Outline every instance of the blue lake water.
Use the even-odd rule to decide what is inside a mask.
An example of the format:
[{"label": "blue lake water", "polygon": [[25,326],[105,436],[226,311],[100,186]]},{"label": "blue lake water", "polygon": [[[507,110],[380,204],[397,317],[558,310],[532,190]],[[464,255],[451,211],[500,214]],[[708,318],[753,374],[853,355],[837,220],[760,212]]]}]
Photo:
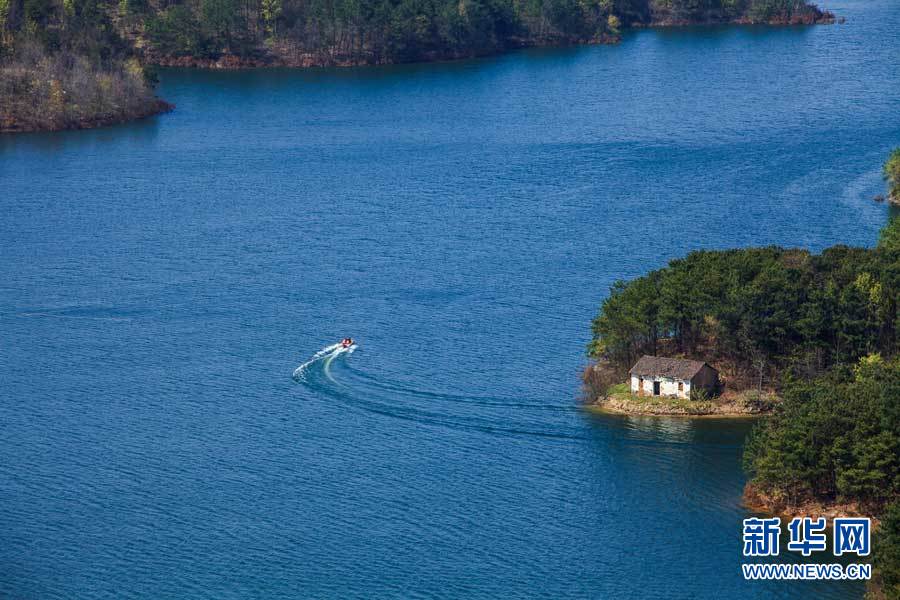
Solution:
[{"label": "blue lake water", "polygon": [[[872,246],[889,210],[871,198],[884,191],[879,165],[900,139],[900,5],[892,0],[840,0],[828,4],[847,24],[807,28],[690,28],[630,33],[620,46],[537,50],[466,62],[345,70],[217,72],[163,71],[160,94],[179,106],[171,115],[104,130],[0,137],[0,598],[438,598],[861,598],[861,584],[744,583],[741,574],[741,447],[749,422],[593,416],[576,409],[590,320],[614,279],[640,275],[694,249],[776,244],[821,249],[836,242]],[[357,352],[312,364],[299,384],[290,373],[317,351],[349,334],[359,341]]]}]

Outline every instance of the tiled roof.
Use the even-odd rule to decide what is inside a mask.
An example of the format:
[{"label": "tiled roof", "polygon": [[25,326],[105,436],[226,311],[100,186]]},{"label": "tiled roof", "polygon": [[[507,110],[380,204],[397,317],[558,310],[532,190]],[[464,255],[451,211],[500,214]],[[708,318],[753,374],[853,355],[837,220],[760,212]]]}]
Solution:
[{"label": "tiled roof", "polygon": [[677,379],[690,380],[693,376],[697,374],[706,363],[701,361],[673,358],[651,356],[645,355],[634,365],[630,371],[631,374],[639,376],[656,376],[667,377]]}]

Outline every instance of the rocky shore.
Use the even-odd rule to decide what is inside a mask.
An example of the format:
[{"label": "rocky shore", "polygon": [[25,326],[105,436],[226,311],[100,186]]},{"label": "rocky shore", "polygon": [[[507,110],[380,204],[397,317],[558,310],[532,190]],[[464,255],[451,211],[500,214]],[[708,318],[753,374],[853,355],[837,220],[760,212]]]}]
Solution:
[{"label": "rocky shore", "polygon": [[721,417],[749,417],[766,415],[772,412],[780,400],[772,392],[764,392],[762,397],[758,399],[755,391],[727,392],[718,397],[710,399],[693,399],[659,396],[641,396],[630,393],[625,386],[619,385],[605,398],[598,398],[588,405],[590,409],[621,414],[628,414],[656,416]]},{"label": "rocky shore", "polygon": [[737,403],[717,403],[706,401],[687,401],[683,403],[669,403],[665,402],[651,403],[635,402],[619,399],[615,399],[592,405],[592,407],[600,410],[622,414],[630,414],[652,416],[724,417],[748,417],[769,414],[770,410],[760,410]]},{"label": "rocky shore", "polygon": [[[830,523],[834,518],[853,517],[870,517],[879,511],[869,510],[855,502],[827,502],[811,500],[793,501],[786,498],[765,492],[749,482],[744,488],[742,499],[744,506],[753,513],[768,514],[787,519],[806,516],[814,518],[823,517]],[[878,520],[873,517],[872,521],[874,526],[878,526]]]},{"label": "rocky shore", "polygon": [[[215,58],[188,56],[167,56],[149,52],[144,55],[144,63],[162,67],[194,68],[227,70],[234,69],[273,68],[315,68],[375,66],[381,65],[402,64],[402,61],[391,60],[371,52],[366,52],[350,55],[332,51],[310,52],[304,51],[289,44],[276,42],[264,48],[260,48],[253,56],[241,56],[225,54]],[[537,39],[522,38],[513,40],[503,48],[494,53],[442,52],[436,51],[415,62],[421,63],[442,62],[475,58],[499,54],[525,48],[578,46],[589,45],[612,45],[620,42],[620,36],[607,35],[586,39],[563,39],[559,38]]]},{"label": "rocky shore", "polygon": [[[658,17],[644,27],[653,28],[690,26],[733,25],[754,25],[787,26],[812,25],[844,23],[845,19],[837,17],[828,10],[811,10],[802,14],[786,15],[771,18],[763,22],[754,21],[746,17],[731,20],[713,17],[703,20],[688,20],[667,16]],[[639,24],[634,27],[641,27]]]}]

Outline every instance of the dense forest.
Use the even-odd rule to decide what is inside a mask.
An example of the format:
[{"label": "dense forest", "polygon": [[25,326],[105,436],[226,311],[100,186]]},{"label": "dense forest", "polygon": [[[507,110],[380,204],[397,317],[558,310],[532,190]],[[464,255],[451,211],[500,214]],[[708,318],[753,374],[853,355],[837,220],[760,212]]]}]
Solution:
[{"label": "dense forest", "polygon": [[887,358],[897,354],[900,328],[900,224],[895,222],[883,231],[879,245],[872,249],[834,246],[817,255],[806,250],[775,247],[693,252],[684,258],[671,261],[666,267],[629,282],[617,281],[593,322],[589,355],[621,375],[643,354],[679,355],[709,361],[720,369],[730,387],[777,387],[785,376],[813,379],[836,366],[855,365],[859,359],[876,352]]},{"label": "dense forest", "polygon": [[180,3],[151,5],[152,0],[129,0],[130,17],[144,25],[143,33],[153,53],[160,57],[189,56],[215,58],[224,54],[246,57],[269,54],[293,64],[372,63],[416,61],[479,55],[529,45],[600,42],[616,40],[622,25],[661,23],[746,21],[813,22],[823,19],[823,12],[796,0],[368,0],[190,0]]},{"label": "dense forest", "polygon": [[596,42],[615,40],[621,26],[701,22],[818,22],[831,16],[799,0],[286,0],[45,0],[0,0],[0,19],[6,32],[30,32],[53,48],[67,34],[89,33],[92,39],[105,42],[113,52],[125,38],[150,62],[168,63],[185,56],[198,62],[229,56],[237,64],[246,61],[298,64],[357,64],[410,61],[480,55],[525,45]]},{"label": "dense forest", "polygon": [[748,439],[744,453],[745,470],[752,479],[747,491],[748,499],[772,509],[801,506],[807,503],[848,505],[862,514],[881,519],[881,525],[874,535],[874,561],[878,577],[874,597],[900,598],[900,357],[887,360],[877,353],[861,359],[856,365],[837,368],[813,381],[792,380],[785,386],[784,400],[772,416],[756,426]]},{"label": "dense forest", "polygon": [[850,501],[879,513],[889,501],[900,497],[900,358],[885,359],[879,354],[872,354],[859,360],[855,365],[837,369],[810,381],[794,379],[785,384],[785,398],[772,417],[753,430],[745,449],[745,467],[756,485],[794,507],[808,500]]},{"label": "dense forest", "polygon": [[[816,343],[801,337],[790,344],[793,351],[772,353],[769,359],[784,366],[780,383],[782,399],[771,417],[755,425],[744,448],[744,467],[750,479],[745,495],[752,504],[776,511],[809,504],[845,506],[881,521],[873,538],[875,575],[868,598],[900,599],[900,341],[897,334],[900,323],[900,278],[900,216],[883,228],[876,248],[868,251],[873,262],[853,263],[860,269],[847,290],[854,288],[829,316],[836,320],[836,326],[818,330],[835,344],[841,327],[851,327],[843,335],[856,339],[839,350],[836,344],[826,351],[827,371],[809,370],[805,358]],[[869,296],[867,311],[858,305],[854,310],[850,297],[859,293]],[[900,156],[896,150],[885,165],[885,176],[893,188],[890,173]],[[832,277],[819,282],[836,293],[838,283]],[[798,313],[817,314],[818,307]]]}]

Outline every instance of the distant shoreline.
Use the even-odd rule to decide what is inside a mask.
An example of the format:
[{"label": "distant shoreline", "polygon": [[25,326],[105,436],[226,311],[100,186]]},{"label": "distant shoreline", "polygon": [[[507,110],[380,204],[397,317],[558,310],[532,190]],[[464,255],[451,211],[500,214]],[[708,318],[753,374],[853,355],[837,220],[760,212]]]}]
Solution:
[{"label": "distant shoreline", "polygon": [[[615,34],[586,39],[572,39],[558,38],[536,39],[521,38],[513,41],[508,46],[488,52],[447,52],[435,51],[432,55],[420,60],[405,61],[367,55],[363,56],[343,56],[327,50],[320,52],[307,52],[293,51],[276,45],[261,55],[254,57],[225,54],[215,58],[186,55],[172,56],[149,53],[144,57],[145,63],[153,66],[171,68],[190,68],[214,70],[237,70],[267,68],[347,68],[412,64],[428,64],[499,56],[520,50],[539,48],[561,48],[606,45],[617,45],[621,40],[621,35]],[[845,21],[828,11],[822,11],[818,15],[808,14],[775,18],[762,22],[755,22],[746,18],[730,20],[674,20],[664,19],[645,24],[633,23],[623,30],[668,29],[684,27],[743,26],[768,26],[773,27],[827,25]]]},{"label": "distant shoreline", "polygon": [[274,52],[258,57],[244,57],[228,54],[215,58],[208,58],[193,56],[168,56],[150,55],[145,59],[147,63],[157,67],[172,68],[190,68],[208,70],[241,70],[275,68],[303,69],[312,68],[346,68],[369,67],[411,64],[430,64],[499,56],[508,53],[531,48],[556,48],[604,45],[617,45],[621,39],[618,35],[589,40],[573,41],[560,40],[534,41],[520,40],[516,43],[497,51],[481,53],[469,53],[437,52],[423,60],[401,61],[370,57],[350,57],[331,54],[327,52],[318,53],[306,52]]},{"label": "distant shoreline", "polygon": [[[304,50],[284,39],[275,40],[244,55],[226,53],[213,57],[190,55],[168,55],[155,52],[145,45],[132,59],[150,66],[215,70],[235,70],[269,68],[343,68],[408,64],[424,64],[489,57],[530,48],[558,48],[595,45],[615,45],[621,41],[620,29],[614,28],[590,37],[545,36],[512,37],[491,50],[436,49],[414,60],[405,60],[376,54],[369,50],[360,50],[347,54],[330,47],[313,51]],[[88,117],[84,111],[59,110],[56,115],[29,109],[31,100],[26,98],[12,99],[20,108],[0,112],[0,134],[87,129],[116,125],[173,111],[176,106],[159,97],[149,98],[138,107],[118,108],[115,113],[106,112]],[[729,19],[714,14],[693,20],[678,19],[663,15],[646,23],[634,22],[622,27],[621,31],[657,28],[760,25],[775,26],[803,26],[844,22],[831,12],[812,7],[811,11],[757,21],[744,17]],[[29,81],[45,81],[49,74],[35,72]],[[152,86],[146,84],[145,95],[153,96]],[[31,93],[42,99],[44,92],[35,89]],[[61,98],[67,98],[66,89],[61,88]],[[53,84],[60,88],[59,82],[54,79]],[[78,112],[77,116],[65,113]]]},{"label": "distant shoreline", "polygon": [[[185,54],[155,46],[135,36],[133,53],[101,69],[62,50],[54,54],[44,48],[44,58],[25,64],[0,65],[6,76],[17,78],[14,84],[8,84],[0,114],[0,134],[88,129],[120,124],[172,111],[176,107],[153,94],[153,75],[140,79],[144,66],[229,70],[269,68],[331,68],[434,63],[494,56],[529,48],[552,48],[619,44],[622,32],[630,29],[663,28],[689,26],[742,25],[799,26],[836,23],[835,14],[804,3],[805,9],[756,21],[744,14],[736,18],[720,9],[704,11],[689,19],[680,18],[678,11],[665,10],[651,16],[634,18],[622,24],[614,14],[591,33],[524,31],[517,35],[509,35],[488,45],[435,45],[414,55],[384,52],[378,44],[356,44],[339,41],[319,47],[310,47],[306,42],[285,37],[258,39],[236,54],[226,49],[220,53],[198,54],[194,51]],[[92,93],[84,92],[84,80],[97,89]],[[73,64],[81,70],[76,75]]]}]

